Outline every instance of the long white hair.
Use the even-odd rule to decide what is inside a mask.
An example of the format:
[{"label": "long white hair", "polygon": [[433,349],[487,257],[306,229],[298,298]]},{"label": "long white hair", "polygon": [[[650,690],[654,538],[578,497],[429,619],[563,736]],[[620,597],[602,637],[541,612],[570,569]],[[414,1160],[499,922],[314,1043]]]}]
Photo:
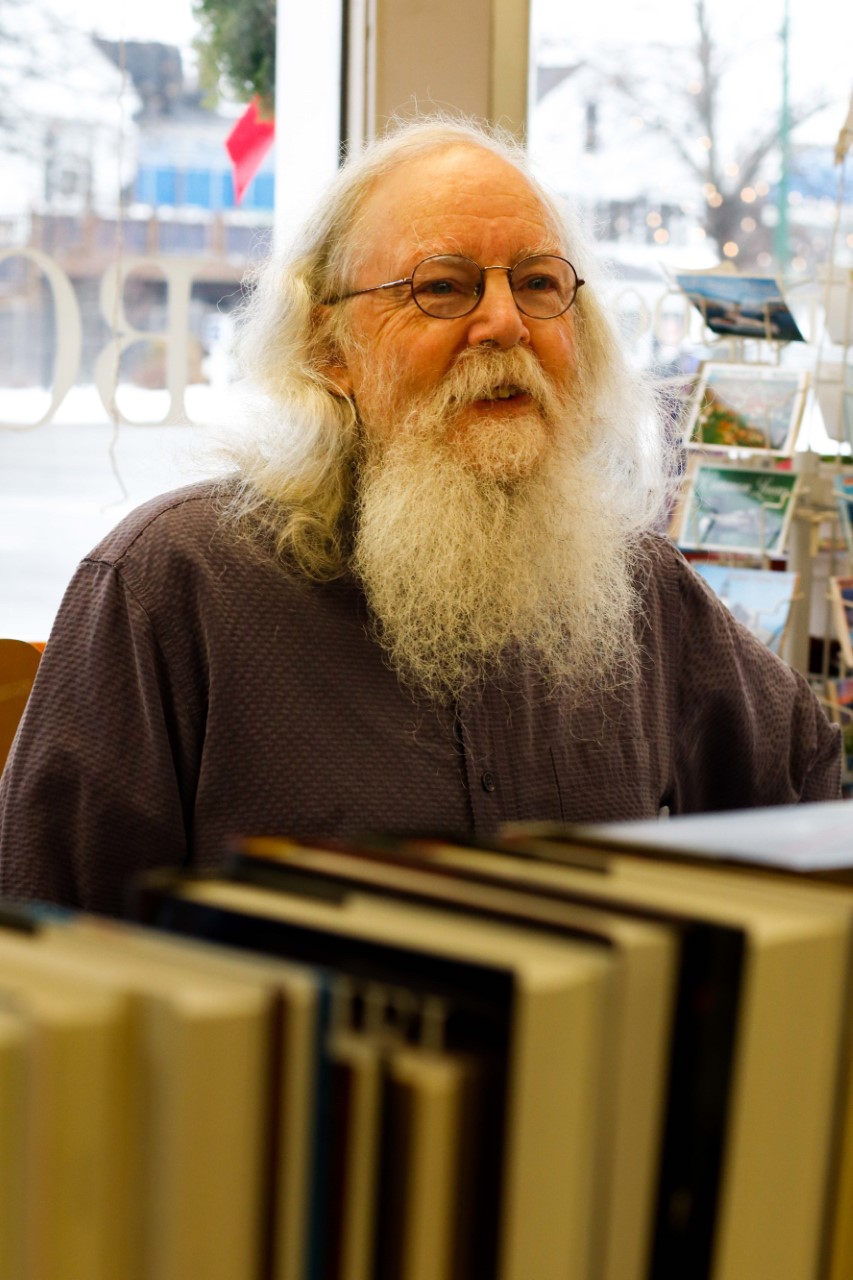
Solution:
[{"label": "long white hair", "polygon": [[347,308],[321,305],[349,288],[359,261],[363,210],[366,198],[383,176],[412,158],[456,146],[486,149],[515,167],[530,182],[585,283],[574,307],[578,393],[587,419],[592,457],[610,512],[614,537],[620,540],[651,528],[660,520],[668,493],[668,470],[660,404],[649,378],[629,366],[602,300],[605,283],[593,244],[576,215],[553,197],[532,174],[526,155],[512,138],[495,129],[451,118],[433,116],[395,125],[386,135],[345,162],[289,251],[266,262],[257,273],[241,317],[237,350],[240,365],[263,406],[244,430],[223,450],[231,469],[229,514],[250,519],[275,552],[315,579],[328,579],[344,572],[359,453],[359,432],[355,406],[324,373],[345,331]]}]

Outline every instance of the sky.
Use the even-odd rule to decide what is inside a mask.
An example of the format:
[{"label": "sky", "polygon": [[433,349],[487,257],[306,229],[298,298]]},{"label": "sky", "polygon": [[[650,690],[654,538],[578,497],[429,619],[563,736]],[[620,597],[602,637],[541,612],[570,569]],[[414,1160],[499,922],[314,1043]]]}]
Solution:
[{"label": "sky", "polygon": [[121,38],[156,41],[187,46],[192,42],[197,26],[192,10],[191,0],[95,0],[48,0],[52,8],[68,20],[90,30],[97,35],[114,40]]},{"label": "sky", "polygon": [[[751,117],[757,118],[781,97],[781,29],[787,2],[789,13],[789,80],[791,101],[797,102],[821,91],[833,100],[833,106],[818,119],[802,126],[795,140],[833,146],[844,119],[853,84],[853,4],[846,0],[717,0],[705,0],[712,31],[732,61],[727,71],[727,100],[743,103],[743,130],[748,131]],[[643,48],[651,42],[688,43],[695,32],[694,3],[689,0],[613,0],[608,4],[590,4],[574,0],[531,0],[534,55],[543,61],[571,59],[588,52],[600,57],[602,46],[634,50],[638,69],[642,67]],[[190,47],[197,28],[191,0],[57,0],[48,0],[65,18],[110,39],[163,40],[186,48],[185,68],[189,72],[194,60]],[[624,53],[615,55],[624,66]]]},{"label": "sky", "polygon": [[[620,43],[634,46],[640,59],[643,45],[651,41],[687,41],[694,29],[691,0],[613,0],[608,4],[589,4],[573,0],[532,0],[534,43],[579,50],[610,41],[616,31]],[[820,87],[841,101],[847,101],[853,87],[853,5],[847,0],[789,0],[789,47],[791,94],[799,98]],[[49,0],[66,18],[108,38],[159,40],[189,46],[197,29],[191,0],[72,0]],[[741,64],[760,63],[770,68],[780,66],[779,37],[786,0],[706,0],[711,26],[721,42]]]},{"label": "sky", "polygon": [[[642,69],[642,46],[652,42],[674,44],[695,38],[695,4],[688,0],[613,0],[608,4],[586,4],[563,0],[533,0],[534,42],[543,50],[550,45],[554,52],[581,52],[595,45],[636,48],[637,68]],[[791,99],[804,98],[817,89],[847,103],[853,86],[853,5],[847,0],[789,0],[789,70]],[[743,96],[744,117],[761,104],[766,72],[781,83],[781,32],[787,0],[705,0],[712,35],[727,52],[733,70],[762,68],[761,81],[750,93],[748,81]]]},{"label": "sky", "polygon": [[[650,39],[671,40],[686,39],[692,29],[693,6],[689,0],[613,0],[608,4],[593,5],[564,0],[532,0],[534,27],[557,40],[609,40],[617,30],[621,41],[642,44]],[[853,6],[846,0],[790,0],[791,78],[802,87],[829,82],[848,94],[853,86]],[[86,0],[52,0],[55,7],[65,15],[104,36],[191,43],[196,27],[191,0]],[[724,41],[749,53],[752,44],[781,29],[785,0],[707,0],[711,22]]]},{"label": "sky", "polygon": [[[653,40],[674,42],[687,39],[695,29],[694,4],[691,0],[618,0],[607,5],[577,5],[568,0],[532,0],[534,27],[543,33],[581,42],[592,39],[615,40],[640,44]],[[845,68],[849,88],[853,79],[850,48],[853,43],[853,7],[835,0],[788,0],[792,72],[812,81],[828,71],[833,76],[839,68]],[[729,47],[747,52],[764,38],[780,32],[784,18],[785,0],[713,0],[704,1],[713,34]]]}]

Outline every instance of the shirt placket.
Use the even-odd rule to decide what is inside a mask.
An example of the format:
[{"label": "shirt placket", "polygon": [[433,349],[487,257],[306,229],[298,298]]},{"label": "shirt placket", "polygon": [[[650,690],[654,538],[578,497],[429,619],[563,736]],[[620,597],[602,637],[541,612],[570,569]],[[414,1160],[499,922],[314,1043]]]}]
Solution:
[{"label": "shirt placket", "polygon": [[463,696],[456,707],[475,836],[492,835],[499,825],[517,818],[516,791],[514,773],[515,767],[524,767],[524,762],[513,763],[509,709],[500,696],[489,690],[476,696]]}]

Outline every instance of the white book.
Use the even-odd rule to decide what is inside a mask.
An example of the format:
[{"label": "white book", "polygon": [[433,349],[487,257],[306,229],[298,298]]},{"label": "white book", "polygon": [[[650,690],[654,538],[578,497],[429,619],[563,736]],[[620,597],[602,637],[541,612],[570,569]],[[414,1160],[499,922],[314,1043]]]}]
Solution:
[{"label": "white book", "polygon": [[162,965],[188,979],[197,974],[205,980],[249,983],[276,1000],[276,1039],[270,1101],[263,1118],[265,1136],[272,1144],[270,1219],[268,1223],[270,1280],[304,1280],[310,1259],[309,1223],[317,1104],[317,1060],[327,1008],[326,978],[316,971],[280,960],[82,914],[64,923],[44,926],[67,948],[102,961],[116,950],[152,965]]},{"label": "white book", "polygon": [[29,943],[0,936],[0,1012],[24,1019],[29,1029],[25,1087],[22,1099],[25,1157],[19,1173],[24,1202],[24,1275],[42,1280],[115,1280],[116,1276],[133,1276],[133,1201],[137,1191],[133,1152],[133,1110],[134,1070],[131,1015],[128,1001],[121,993],[106,991],[101,984],[72,981],[60,968],[36,963]]},{"label": "white book", "polygon": [[720,1200],[710,1276],[715,1280],[772,1276],[774,1280],[799,1280],[818,1273],[829,1194],[837,1103],[848,1028],[847,968],[850,936],[848,907],[805,885],[762,879],[751,886],[741,873],[602,854],[598,871],[585,871],[571,865],[572,851],[568,844],[563,854],[542,842],[541,851],[550,861],[436,845],[435,857],[446,865],[480,870],[490,867],[520,889],[538,886],[631,911],[713,921],[742,931],[746,948],[746,966]]},{"label": "white book", "polygon": [[[264,987],[227,976],[206,977],[191,969],[133,954],[116,938],[92,948],[78,946],[71,927],[45,928],[26,938],[0,936],[0,984],[11,969],[25,966],[45,983],[61,975],[63,986],[97,993],[101,1000],[121,1001],[127,1010],[132,1039],[122,1083],[122,1144],[132,1177],[109,1188],[115,1230],[124,1221],[124,1260],[113,1265],[110,1276],[157,1280],[255,1280],[261,1260],[266,1110],[269,1093],[271,1004]],[[76,1194],[71,1169],[58,1176],[53,1195],[68,1201]],[[114,1124],[109,1095],[93,1095],[92,1106],[96,1119]]]},{"label": "white book", "polygon": [[0,1276],[5,1280],[27,1280],[25,1269],[25,1197],[27,1081],[27,1060],[29,1052],[30,1031],[25,1018],[2,1010],[0,1014]]}]

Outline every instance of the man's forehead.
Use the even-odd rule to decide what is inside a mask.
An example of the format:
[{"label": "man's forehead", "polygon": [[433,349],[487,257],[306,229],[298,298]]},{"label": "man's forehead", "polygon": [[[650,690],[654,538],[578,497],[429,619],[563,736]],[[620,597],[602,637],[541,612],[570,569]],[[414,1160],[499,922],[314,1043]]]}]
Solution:
[{"label": "man's forehead", "polygon": [[467,146],[407,159],[377,181],[363,208],[361,222],[366,241],[364,247],[370,257],[378,251],[384,256],[401,252],[426,256],[435,253],[476,253],[480,243],[486,253],[491,245],[510,251],[513,257],[543,251],[562,252],[562,237],[551,212],[527,177],[510,162],[481,148]]}]

